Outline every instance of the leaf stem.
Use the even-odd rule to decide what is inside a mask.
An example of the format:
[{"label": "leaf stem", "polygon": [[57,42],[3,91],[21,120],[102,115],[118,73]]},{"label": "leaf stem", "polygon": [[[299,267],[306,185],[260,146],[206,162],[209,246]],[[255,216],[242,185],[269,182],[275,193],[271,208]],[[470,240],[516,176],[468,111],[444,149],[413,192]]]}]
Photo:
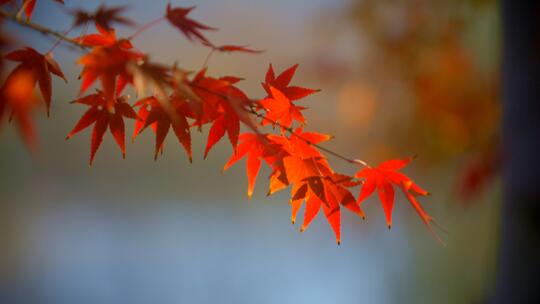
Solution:
[{"label": "leaf stem", "polygon": [[143,25],[138,29],[131,35],[128,38],[128,40],[131,40],[135,38],[143,32],[149,29],[154,26],[160,22],[164,20],[164,17],[160,17],[160,18],[153,20]]},{"label": "leaf stem", "polygon": [[206,68],[211,57],[215,51],[215,48],[211,48],[211,49],[205,58],[204,62],[203,63],[202,69]]}]

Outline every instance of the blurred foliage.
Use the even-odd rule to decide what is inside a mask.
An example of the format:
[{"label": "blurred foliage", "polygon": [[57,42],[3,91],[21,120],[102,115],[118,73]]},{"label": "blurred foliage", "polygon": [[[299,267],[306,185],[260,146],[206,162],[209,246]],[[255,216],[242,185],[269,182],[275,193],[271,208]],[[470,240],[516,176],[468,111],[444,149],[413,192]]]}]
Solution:
[{"label": "blurred foliage", "polygon": [[[345,20],[342,26],[350,32],[351,23],[357,38],[358,57],[355,61],[362,75],[357,77],[361,80],[343,85],[339,92],[340,116],[345,121],[358,121],[366,125],[371,124],[374,116],[386,116],[387,122],[381,127],[393,145],[382,150],[405,154],[415,150],[431,167],[458,162],[457,190],[463,199],[475,194],[496,175],[499,160],[499,125],[501,108],[499,100],[499,19],[497,2],[490,0],[431,1],[427,0],[396,1],[388,0],[351,0],[338,18]],[[348,66],[348,72],[356,70]],[[377,106],[383,102],[385,106]]]},{"label": "blurred foliage", "polygon": [[[405,1],[377,0],[350,0],[347,7],[335,16],[341,20],[342,31],[353,31],[356,54],[348,58],[356,67],[344,65],[338,60],[328,60],[339,63],[332,67],[347,67],[339,71],[352,74],[357,80],[340,85],[339,102],[345,108],[340,114],[345,121],[364,121],[372,128],[376,125],[392,145],[385,147],[383,153],[406,154],[415,151],[432,174],[442,193],[446,193],[452,206],[444,212],[451,213],[444,223],[450,232],[447,238],[449,246],[444,252],[431,248],[424,248],[417,253],[411,285],[402,283],[417,303],[467,303],[484,302],[491,286],[496,256],[499,211],[498,204],[475,204],[466,209],[454,207],[457,203],[497,201],[500,192],[493,186],[502,160],[499,144],[501,112],[499,76],[500,64],[500,23],[498,2],[493,0],[466,0],[444,1],[415,0]],[[451,179],[456,188],[445,189],[445,178]],[[356,123],[356,128],[362,128],[361,123]],[[484,200],[479,199],[479,194],[484,194]],[[375,120],[386,120],[382,124]]]},{"label": "blurred foliage", "polygon": [[[476,39],[486,22],[490,23],[488,27],[495,30],[488,34],[491,41],[490,46],[498,46],[497,10],[495,1],[360,1],[352,4],[351,17],[377,50],[372,52],[374,68],[384,68],[383,78],[391,78],[404,84],[411,95],[414,108],[411,119],[407,120],[407,142],[415,146],[423,146],[421,151],[426,151],[431,158],[436,159],[455,156],[464,152],[472,152],[492,144],[497,135],[500,110],[498,95],[498,85],[499,59],[498,48],[488,49],[478,47]],[[478,38],[484,42],[486,37]]]}]

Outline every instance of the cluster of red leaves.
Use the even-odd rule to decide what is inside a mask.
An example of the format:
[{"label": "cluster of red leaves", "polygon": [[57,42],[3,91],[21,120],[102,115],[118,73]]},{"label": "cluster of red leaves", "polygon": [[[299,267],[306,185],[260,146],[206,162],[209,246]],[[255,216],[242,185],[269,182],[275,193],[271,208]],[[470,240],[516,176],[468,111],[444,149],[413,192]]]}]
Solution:
[{"label": "cluster of red leaves", "polygon": [[[248,198],[252,196],[258,174],[263,162],[271,169],[268,196],[290,186],[291,192],[290,204],[292,209],[291,221],[295,222],[298,212],[304,204],[304,217],[301,231],[305,230],[321,209],[340,243],[340,231],[341,207],[345,208],[362,218],[365,214],[359,206],[376,188],[390,227],[395,188],[399,188],[429,228],[433,220],[423,209],[416,198],[428,194],[406,176],[398,171],[409,163],[410,159],[386,161],[374,169],[366,165],[353,177],[334,171],[318,145],[331,139],[329,135],[304,131],[305,118],[303,112],[307,108],[296,103],[319,90],[290,85],[298,66],[294,65],[276,76],[271,64],[262,85],[267,97],[260,99],[250,99],[237,85],[241,78],[232,76],[216,78],[207,75],[206,67],[193,75],[175,66],[167,66],[151,62],[147,55],[134,48],[130,38],[119,39],[111,23],[130,24],[129,19],[121,16],[123,9],[100,6],[95,12],[75,11],[74,27],[92,22],[96,25],[97,33],[87,34],[71,39],[88,50],[77,62],[82,66],[80,96],[72,102],[89,107],[66,138],[68,138],[93,125],[91,140],[90,163],[91,165],[108,129],[125,157],[125,118],[136,120],[132,140],[149,127],[156,134],[154,158],[163,152],[165,138],[171,129],[192,161],[191,129],[210,126],[204,157],[226,134],[234,153],[223,169],[228,168],[243,158],[247,158]],[[29,113],[35,106],[34,87],[38,84],[48,112],[51,100],[51,74],[64,78],[62,71],[50,53],[41,54],[30,47],[7,54],[5,58],[19,63],[4,82],[0,94],[0,119],[7,110],[16,119],[26,140],[34,138]],[[199,42],[213,51],[259,53],[243,46],[226,45],[215,46],[201,32],[215,29],[187,17],[193,8],[172,7],[169,3],[163,18],[190,40]],[[132,106],[128,102],[129,97],[121,94],[128,85],[135,89],[138,99]],[[25,1],[27,18],[31,16],[35,1]],[[278,126],[278,132],[265,134],[262,130],[265,125]],[[95,93],[83,96],[94,84],[100,86]],[[351,193],[360,186],[358,199]],[[241,124],[246,127],[247,132],[240,134]],[[351,163],[361,164],[350,159]]]},{"label": "cluster of red leaves", "polygon": [[[388,228],[391,226],[391,217],[394,200],[394,187],[399,188],[430,230],[433,219],[424,210],[416,198],[418,196],[425,196],[429,194],[413,182],[410,178],[398,171],[407,165],[413,158],[387,161],[374,168],[365,166],[354,177],[335,172],[330,166],[326,158],[318,148],[318,144],[332,139],[329,135],[312,132],[304,132],[302,126],[305,121],[301,111],[307,108],[297,105],[293,102],[316,92],[311,89],[289,86],[297,66],[295,65],[275,77],[272,66],[269,67],[263,87],[269,95],[258,102],[257,106],[265,113],[257,115],[262,118],[261,124],[278,124],[281,130],[280,134],[265,134],[245,133],[240,136],[240,143],[223,169],[227,169],[243,157],[247,157],[246,173],[248,178],[248,198],[252,195],[257,175],[263,162],[272,170],[269,180],[269,195],[290,186],[291,190],[290,204],[292,209],[291,219],[294,224],[299,210],[304,203],[304,219],[300,231],[304,231],[322,208],[323,212],[334,232],[338,243],[340,242],[340,212],[342,206],[364,219],[364,213],[360,207],[361,203],[377,189],[380,200],[386,215]],[[360,193],[357,199],[352,195],[351,188],[360,186]],[[290,129],[293,124],[301,125],[294,130]]]}]

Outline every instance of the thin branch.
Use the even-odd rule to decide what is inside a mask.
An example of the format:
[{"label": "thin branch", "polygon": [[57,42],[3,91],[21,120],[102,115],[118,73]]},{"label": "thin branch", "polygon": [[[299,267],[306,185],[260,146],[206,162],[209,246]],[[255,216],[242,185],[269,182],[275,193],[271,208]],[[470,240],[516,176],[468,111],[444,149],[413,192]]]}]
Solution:
[{"label": "thin branch", "polygon": [[[63,40],[62,38],[59,38],[55,43],[49,50],[46,54],[49,54],[53,52],[56,48]],[[73,26],[62,34],[65,36],[67,36],[75,27],[76,26]]]},{"label": "thin branch", "polygon": [[20,18],[15,14],[8,13],[8,12],[0,8],[0,17],[6,18],[6,19],[16,23],[22,26],[33,30],[41,33],[45,35],[50,35],[76,46],[86,51],[87,47],[80,43],[76,40],[69,37],[60,32],[53,30],[36,23],[29,21],[25,21]]},{"label": "thin branch", "polygon": [[215,51],[215,50],[213,47],[209,52],[205,58],[204,62],[203,63],[202,69],[206,68],[211,57]]},{"label": "thin branch", "polygon": [[[314,143],[300,135],[294,132],[294,131],[291,127],[287,127],[279,123],[268,118],[264,115],[258,112],[255,109],[251,108],[249,109],[243,109],[247,112],[254,115],[259,118],[265,120],[273,125],[280,127],[291,135],[303,141],[308,144],[313,146],[324,152],[337,158],[352,164],[361,165],[365,167],[370,167],[365,161],[357,159],[350,158],[343,155],[339,153],[318,144]],[[193,87],[204,91],[222,98],[226,100],[231,101],[230,97],[228,95],[213,91],[201,86],[192,83],[188,84]]]},{"label": "thin branch", "polygon": [[22,5],[18,8],[16,15],[16,17],[20,19],[20,17],[21,19],[24,12],[30,1],[23,1]]},{"label": "thin branch", "polygon": [[154,26],[164,20],[164,17],[160,17],[160,18],[153,20],[143,25],[138,29],[131,35],[128,38],[128,40],[132,40],[143,32]]}]

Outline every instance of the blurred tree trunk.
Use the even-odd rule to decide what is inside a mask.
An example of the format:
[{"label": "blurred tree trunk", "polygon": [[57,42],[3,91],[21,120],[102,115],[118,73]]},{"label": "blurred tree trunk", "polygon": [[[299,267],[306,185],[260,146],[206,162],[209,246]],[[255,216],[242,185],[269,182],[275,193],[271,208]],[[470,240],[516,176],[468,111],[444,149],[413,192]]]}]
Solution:
[{"label": "blurred tree trunk", "polygon": [[503,175],[504,197],[502,214],[500,248],[496,286],[491,303],[540,303],[540,148],[540,0],[502,0],[503,38],[502,90],[503,104],[503,118],[502,127],[504,164]]}]

